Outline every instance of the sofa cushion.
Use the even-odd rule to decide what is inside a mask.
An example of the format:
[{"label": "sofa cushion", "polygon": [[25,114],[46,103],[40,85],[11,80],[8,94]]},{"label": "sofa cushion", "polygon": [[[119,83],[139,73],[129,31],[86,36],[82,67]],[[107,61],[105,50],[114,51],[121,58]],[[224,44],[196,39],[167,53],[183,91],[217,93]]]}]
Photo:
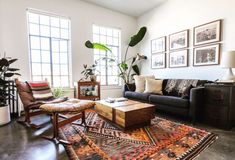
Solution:
[{"label": "sofa cushion", "polygon": [[151,94],[145,93],[141,93],[129,91],[126,91],[125,93],[125,97],[131,99],[133,99],[141,101],[147,101],[147,103],[150,95]]},{"label": "sofa cushion", "polygon": [[146,79],[146,82],[145,89],[144,93],[149,93],[158,94],[162,95],[162,86],[163,80],[148,79]]},{"label": "sofa cushion", "polygon": [[159,104],[178,107],[184,108],[188,108],[189,106],[189,101],[188,99],[184,99],[179,97],[170,96],[156,95],[150,95],[149,98],[150,103]]},{"label": "sofa cushion", "polygon": [[152,75],[153,76],[144,76],[140,75],[136,75],[133,77],[135,81],[136,90],[134,91],[141,93],[143,93],[145,89],[145,83],[146,79],[152,79],[156,78]]},{"label": "sofa cushion", "polygon": [[169,79],[167,82],[166,86],[164,90],[164,95],[176,96],[181,97],[183,93],[188,92],[188,90],[191,86],[193,87],[197,87],[198,85],[199,80],[193,79]]}]

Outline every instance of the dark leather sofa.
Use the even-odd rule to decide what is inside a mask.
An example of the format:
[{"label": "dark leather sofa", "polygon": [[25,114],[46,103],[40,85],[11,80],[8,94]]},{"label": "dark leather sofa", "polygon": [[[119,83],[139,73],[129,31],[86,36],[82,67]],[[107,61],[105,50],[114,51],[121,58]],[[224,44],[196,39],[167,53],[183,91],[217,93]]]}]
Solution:
[{"label": "dark leather sofa", "polygon": [[[124,97],[130,99],[139,101],[153,104],[155,105],[157,110],[162,110],[167,112],[176,114],[189,117],[192,121],[192,123],[195,123],[196,119],[196,115],[197,109],[198,107],[202,107],[203,105],[204,84],[209,81],[202,80],[198,80],[197,85],[193,87],[190,88],[189,93],[189,97],[185,98],[183,98],[179,96],[170,94],[165,90],[167,83],[169,79],[164,79],[163,82],[162,87],[163,95],[152,94],[146,93],[141,93],[135,92],[135,84],[128,85],[128,88],[126,84],[124,90]],[[182,79],[174,79],[177,81],[182,81]]]}]

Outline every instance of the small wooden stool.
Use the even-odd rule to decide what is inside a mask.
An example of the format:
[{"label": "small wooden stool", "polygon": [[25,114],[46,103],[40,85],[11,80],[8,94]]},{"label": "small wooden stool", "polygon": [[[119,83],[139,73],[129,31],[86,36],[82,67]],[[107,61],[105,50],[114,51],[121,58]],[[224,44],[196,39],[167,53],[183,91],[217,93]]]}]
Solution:
[{"label": "small wooden stool", "polygon": [[[74,99],[70,99],[66,101],[61,103],[54,103],[41,105],[40,108],[41,109],[46,112],[52,114],[53,130],[53,137],[43,136],[43,138],[54,141],[60,143],[70,145],[71,143],[67,141],[61,139],[60,140],[58,135],[59,129],[59,128],[74,121],[79,119],[82,118],[82,121],[80,125],[83,125],[84,127],[88,126],[86,125],[85,116],[85,110],[94,107],[95,103],[94,101],[84,100]],[[58,120],[59,114],[63,114],[61,113],[75,113],[75,115],[64,120],[60,121]]]}]

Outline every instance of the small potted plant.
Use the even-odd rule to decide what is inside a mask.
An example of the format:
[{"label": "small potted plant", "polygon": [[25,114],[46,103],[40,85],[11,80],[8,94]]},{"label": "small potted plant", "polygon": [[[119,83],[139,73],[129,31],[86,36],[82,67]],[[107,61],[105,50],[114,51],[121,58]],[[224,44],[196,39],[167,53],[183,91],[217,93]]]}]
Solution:
[{"label": "small potted plant", "polygon": [[95,76],[96,66],[97,64],[96,63],[88,67],[88,65],[86,64],[83,65],[84,69],[81,73],[82,75],[83,73],[84,78],[83,76],[83,80],[97,81],[96,80],[96,74]]},{"label": "small potted plant", "polygon": [[7,89],[9,85],[9,81],[10,77],[11,77],[15,75],[20,75],[20,74],[15,72],[19,70],[20,69],[15,68],[11,68],[10,65],[16,61],[18,60],[16,59],[5,58],[5,55],[3,59],[2,57],[0,60],[0,125],[2,125],[10,122],[10,116],[9,107],[7,103],[7,100],[11,98],[15,98],[11,94],[7,92]]}]

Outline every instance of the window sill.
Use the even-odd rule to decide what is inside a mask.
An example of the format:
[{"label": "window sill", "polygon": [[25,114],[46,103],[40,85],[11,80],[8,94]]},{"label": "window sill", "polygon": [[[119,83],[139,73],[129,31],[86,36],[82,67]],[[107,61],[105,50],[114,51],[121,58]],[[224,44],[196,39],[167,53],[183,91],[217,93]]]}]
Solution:
[{"label": "window sill", "polygon": [[101,86],[101,90],[105,90],[118,89],[122,89],[124,87],[120,86]]}]

